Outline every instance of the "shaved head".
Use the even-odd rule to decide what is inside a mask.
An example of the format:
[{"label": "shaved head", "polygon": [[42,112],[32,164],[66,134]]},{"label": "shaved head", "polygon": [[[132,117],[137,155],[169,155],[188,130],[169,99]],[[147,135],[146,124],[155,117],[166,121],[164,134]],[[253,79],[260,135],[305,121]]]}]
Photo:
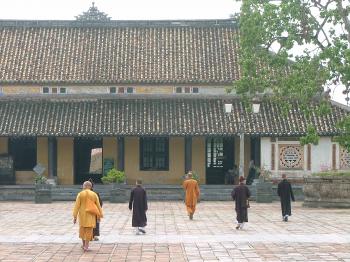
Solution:
[{"label": "shaved head", "polygon": [[83,189],[91,189],[92,187],[92,183],[89,181],[85,181],[83,184]]}]

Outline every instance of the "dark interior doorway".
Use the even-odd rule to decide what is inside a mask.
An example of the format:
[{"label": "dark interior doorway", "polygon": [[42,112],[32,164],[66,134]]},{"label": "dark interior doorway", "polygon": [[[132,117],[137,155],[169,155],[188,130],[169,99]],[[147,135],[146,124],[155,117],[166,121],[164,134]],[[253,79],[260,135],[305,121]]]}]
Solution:
[{"label": "dark interior doorway", "polygon": [[102,142],[102,138],[74,138],[74,154],[75,184],[81,184],[85,181],[92,177],[94,183],[101,183],[101,179],[103,172],[103,161]]},{"label": "dark interior doorway", "polygon": [[207,138],[206,143],[206,184],[225,184],[225,174],[228,169],[232,169],[234,164],[234,137],[213,137],[211,138]]},{"label": "dark interior doorway", "polygon": [[250,160],[253,160],[256,167],[260,167],[261,163],[260,164],[261,160],[261,141],[260,137],[251,137],[250,150]]}]

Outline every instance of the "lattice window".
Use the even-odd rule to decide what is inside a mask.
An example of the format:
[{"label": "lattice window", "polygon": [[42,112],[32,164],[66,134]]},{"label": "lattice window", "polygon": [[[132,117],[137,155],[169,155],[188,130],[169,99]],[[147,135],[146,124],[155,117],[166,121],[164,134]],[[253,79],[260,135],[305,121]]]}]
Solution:
[{"label": "lattice window", "polygon": [[291,145],[279,145],[279,168],[283,170],[290,169],[294,169],[298,170],[303,169],[304,161],[304,150],[302,146],[298,145],[293,145],[289,144]]},{"label": "lattice window", "polygon": [[340,146],[340,169],[350,169],[350,154],[345,148],[341,148]]}]

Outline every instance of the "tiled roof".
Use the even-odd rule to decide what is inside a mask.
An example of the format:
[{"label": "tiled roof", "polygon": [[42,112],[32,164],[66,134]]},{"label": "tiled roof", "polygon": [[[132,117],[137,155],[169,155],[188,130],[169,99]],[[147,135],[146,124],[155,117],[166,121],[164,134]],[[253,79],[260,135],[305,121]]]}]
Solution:
[{"label": "tiled roof", "polygon": [[[270,101],[262,102],[260,113],[256,115],[246,111],[239,100],[230,96],[214,97],[189,95],[185,96],[148,96],[126,95],[113,97],[109,96],[77,96],[70,95],[61,97],[47,97],[43,96],[31,97],[0,97],[0,136],[71,136],[160,135],[231,135],[239,133],[239,119],[244,119],[244,130],[245,134],[272,136],[296,136],[304,134],[308,123],[296,102],[288,114],[283,114],[280,106]],[[320,135],[333,135],[337,133],[335,124],[349,112],[338,106],[333,106],[330,115],[322,116],[312,115],[311,122],[316,125]],[[228,115],[224,113],[224,104],[229,101],[233,103],[233,112]]]},{"label": "tiled roof", "polygon": [[0,24],[0,84],[104,84],[133,83],[156,84],[169,83],[175,84],[179,83],[188,84],[194,83],[203,84],[230,84],[239,77],[239,72],[237,48],[237,26],[233,20],[185,21],[110,21],[97,23],[76,21],[20,21],[2,20]]}]

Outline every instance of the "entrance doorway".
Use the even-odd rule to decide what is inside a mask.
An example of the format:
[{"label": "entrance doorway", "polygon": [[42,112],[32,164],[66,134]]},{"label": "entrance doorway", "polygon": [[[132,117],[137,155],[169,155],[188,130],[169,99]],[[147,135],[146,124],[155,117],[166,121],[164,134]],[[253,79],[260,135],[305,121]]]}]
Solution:
[{"label": "entrance doorway", "polygon": [[74,138],[74,168],[75,174],[74,179],[75,184],[81,184],[85,181],[92,177],[94,183],[101,183],[101,179],[103,172],[103,161],[102,142],[102,138]]},{"label": "entrance doorway", "polygon": [[220,137],[214,137],[212,138],[207,138],[206,141],[206,184],[225,184],[225,174],[228,169],[232,169],[234,164],[234,141],[233,137],[228,138]]}]

